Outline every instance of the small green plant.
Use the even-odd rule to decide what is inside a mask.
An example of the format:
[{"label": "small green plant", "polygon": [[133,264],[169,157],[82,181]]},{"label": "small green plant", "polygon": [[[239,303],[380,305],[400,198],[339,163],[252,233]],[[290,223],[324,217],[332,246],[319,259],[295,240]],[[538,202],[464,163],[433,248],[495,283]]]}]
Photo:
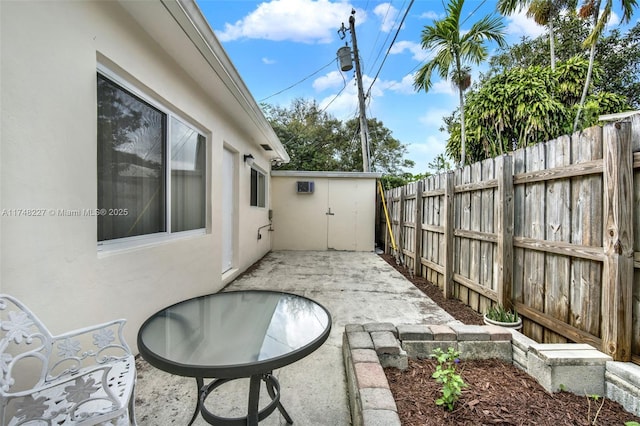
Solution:
[{"label": "small green plant", "polygon": [[497,305],[489,308],[486,314],[487,318],[494,321],[509,323],[513,323],[518,322],[519,318],[517,311],[514,309],[513,311],[505,309],[503,305]]},{"label": "small green plant", "polygon": [[597,418],[604,404],[604,398],[602,398],[602,401],[596,411],[593,417],[593,419],[591,419],[591,403],[592,399],[594,402],[594,406],[597,406],[597,402],[599,401],[601,397],[600,396],[596,394],[591,394],[593,395],[586,395],[588,403],[588,407],[587,420],[588,424],[595,425],[596,425]]},{"label": "small green plant", "polygon": [[633,421],[628,421],[630,422],[625,422],[624,425],[627,426],[640,426],[640,423]]},{"label": "small green plant", "polygon": [[445,405],[449,411],[453,410],[455,403],[459,398],[462,392],[462,388],[467,386],[458,372],[457,369],[459,362],[459,352],[449,346],[447,353],[443,352],[440,348],[436,348],[431,355],[437,361],[436,370],[432,376],[437,382],[442,384],[442,397],[436,400],[436,405]]}]

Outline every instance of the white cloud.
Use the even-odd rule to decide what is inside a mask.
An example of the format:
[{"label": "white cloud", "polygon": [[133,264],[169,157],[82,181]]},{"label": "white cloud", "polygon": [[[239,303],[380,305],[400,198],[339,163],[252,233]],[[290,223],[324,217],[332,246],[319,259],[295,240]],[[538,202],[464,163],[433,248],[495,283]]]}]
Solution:
[{"label": "white cloud", "polygon": [[432,58],[432,52],[427,50],[422,49],[421,44],[415,42],[407,41],[397,41],[392,47],[389,54],[401,54],[406,50],[412,53],[412,58],[417,61],[421,62],[426,61]]},{"label": "white cloud", "polygon": [[427,19],[434,20],[439,19],[440,15],[439,15],[434,11],[426,11],[419,16],[419,18],[423,19]]},{"label": "white cloud", "polygon": [[339,94],[335,93],[328,96],[319,101],[319,105],[323,110],[325,107],[327,112],[344,121],[351,119],[358,111],[358,104],[357,89],[354,81],[350,81],[344,91]]},{"label": "white cloud", "polygon": [[407,145],[407,157],[415,162],[415,166],[410,171],[413,173],[423,173],[428,171],[428,165],[437,156],[445,153],[447,134],[443,132],[439,132],[436,134],[427,135],[423,142],[413,143]]},{"label": "white cloud", "polygon": [[618,15],[613,11],[612,11],[609,18],[608,23],[607,21],[606,27],[608,30],[617,25],[620,24],[621,20],[620,16]]},{"label": "white cloud", "polygon": [[[350,80],[347,80],[347,84],[340,94],[334,93],[320,100],[319,104],[321,108],[327,108],[327,112],[342,120],[347,120],[353,118],[354,114],[358,113],[359,109],[357,85],[354,77]],[[390,83],[379,80],[378,79],[372,88],[369,98],[366,100],[368,109],[374,109],[375,99],[384,96],[384,90],[388,87]],[[363,75],[363,90],[368,90],[372,83],[373,79],[367,75]],[[340,90],[345,84],[340,80]]]},{"label": "white cloud", "polygon": [[404,76],[400,82],[394,81],[390,81],[386,88],[391,91],[398,93],[407,94],[415,94],[416,92],[413,86],[415,73],[411,73]]},{"label": "white cloud", "polygon": [[454,86],[450,80],[439,80],[434,82],[429,92],[431,93],[438,94],[456,95],[457,92],[454,90]]},{"label": "white cloud", "polygon": [[381,3],[374,8],[374,14],[381,19],[381,32],[390,32],[394,26],[396,18],[398,15],[398,10],[389,3]]},{"label": "white cloud", "polygon": [[327,74],[318,78],[313,81],[312,86],[317,92],[320,92],[330,88],[342,87],[344,85],[345,79],[339,71],[332,71]]},{"label": "white cloud", "polygon": [[277,62],[274,60],[270,59],[266,57],[263,57],[262,60],[263,63],[269,65],[274,64]]},{"label": "white cloud", "polygon": [[526,10],[521,10],[507,17],[506,33],[510,35],[518,37],[523,36],[532,37],[536,37],[544,33],[545,28],[535,23],[533,19],[526,16]]},{"label": "white cloud", "polygon": [[[346,2],[334,2],[327,0],[273,0],[266,2],[260,3],[256,9],[240,20],[233,24],[226,23],[223,30],[216,31],[216,35],[223,42],[245,38],[270,40],[275,41],[290,41],[306,43],[330,43],[337,37],[337,26],[341,22],[345,22],[351,14],[352,6]],[[366,12],[356,8],[358,18],[357,22],[362,25],[366,20]]]}]

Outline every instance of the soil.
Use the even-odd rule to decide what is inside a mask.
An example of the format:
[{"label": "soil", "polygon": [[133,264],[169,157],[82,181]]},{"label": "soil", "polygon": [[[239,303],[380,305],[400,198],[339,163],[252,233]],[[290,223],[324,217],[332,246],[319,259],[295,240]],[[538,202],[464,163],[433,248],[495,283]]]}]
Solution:
[{"label": "soil", "polygon": [[[575,425],[623,425],[627,422],[640,422],[640,418],[629,413],[618,403],[599,396],[591,398],[567,392],[549,393],[529,375],[511,364],[498,360],[461,361],[458,365],[459,371],[466,385],[452,412],[434,403],[441,395],[441,386],[431,376],[435,370],[436,362],[430,359],[409,360],[409,368],[403,371],[393,368],[386,368],[385,373],[396,402],[402,426],[451,425],[534,425],[538,426]],[[382,258],[392,265],[417,287],[452,316],[466,324],[483,324],[481,315],[459,301],[443,298],[440,288],[421,277],[415,277],[405,268],[397,264],[394,256],[382,254]]]}]

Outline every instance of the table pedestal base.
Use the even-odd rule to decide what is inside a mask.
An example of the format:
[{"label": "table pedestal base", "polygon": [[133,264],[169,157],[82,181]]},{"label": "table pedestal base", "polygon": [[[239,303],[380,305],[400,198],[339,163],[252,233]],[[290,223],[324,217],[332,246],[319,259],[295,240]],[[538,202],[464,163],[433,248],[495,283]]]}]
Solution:
[{"label": "table pedestal base", "polygon": [[[210,393],[224,384],[236,379],[214,379],[205,386],[202,378],[196,378],[199,395],[196,409],[189,425],[193,423],[199,411],[203,418],[210,424],[218,426],[257,426],[259,421],[263,420],[271,414],[277,408],[283,416],[288,424],[293,424],[293,421],[280,402],[280,386],[278,380],[270,373],[251,376],[250,383],[247,417],[229,418],[221,417],[210,412],[205,406],[205,402]],[[265,381],[266,388],[271,400],[269,404],[261,410],[259,410],[260,381]]]}]

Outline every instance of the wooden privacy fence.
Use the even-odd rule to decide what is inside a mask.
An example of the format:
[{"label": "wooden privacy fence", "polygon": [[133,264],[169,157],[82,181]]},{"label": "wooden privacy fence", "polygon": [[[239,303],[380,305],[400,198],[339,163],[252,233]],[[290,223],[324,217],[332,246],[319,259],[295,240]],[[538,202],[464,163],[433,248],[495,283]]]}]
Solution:
[{"label": "wooden privacy fence", "polygon": [[[640,362],[640,115],[634,115],[622,121],[590,128],[575,134],[515,151],[511,154],[479,162],[454,171],[433,176],[386,192],[392,230],[407,267],[440,287],[446,297],[455,297],[482,314],[495,303],[515,307],[524,319],[524,333],[538,342],[583,342],[591,344],[618,360]],[[380,214],[378,233],[387,253],[391,252],[384,214]]]}]

